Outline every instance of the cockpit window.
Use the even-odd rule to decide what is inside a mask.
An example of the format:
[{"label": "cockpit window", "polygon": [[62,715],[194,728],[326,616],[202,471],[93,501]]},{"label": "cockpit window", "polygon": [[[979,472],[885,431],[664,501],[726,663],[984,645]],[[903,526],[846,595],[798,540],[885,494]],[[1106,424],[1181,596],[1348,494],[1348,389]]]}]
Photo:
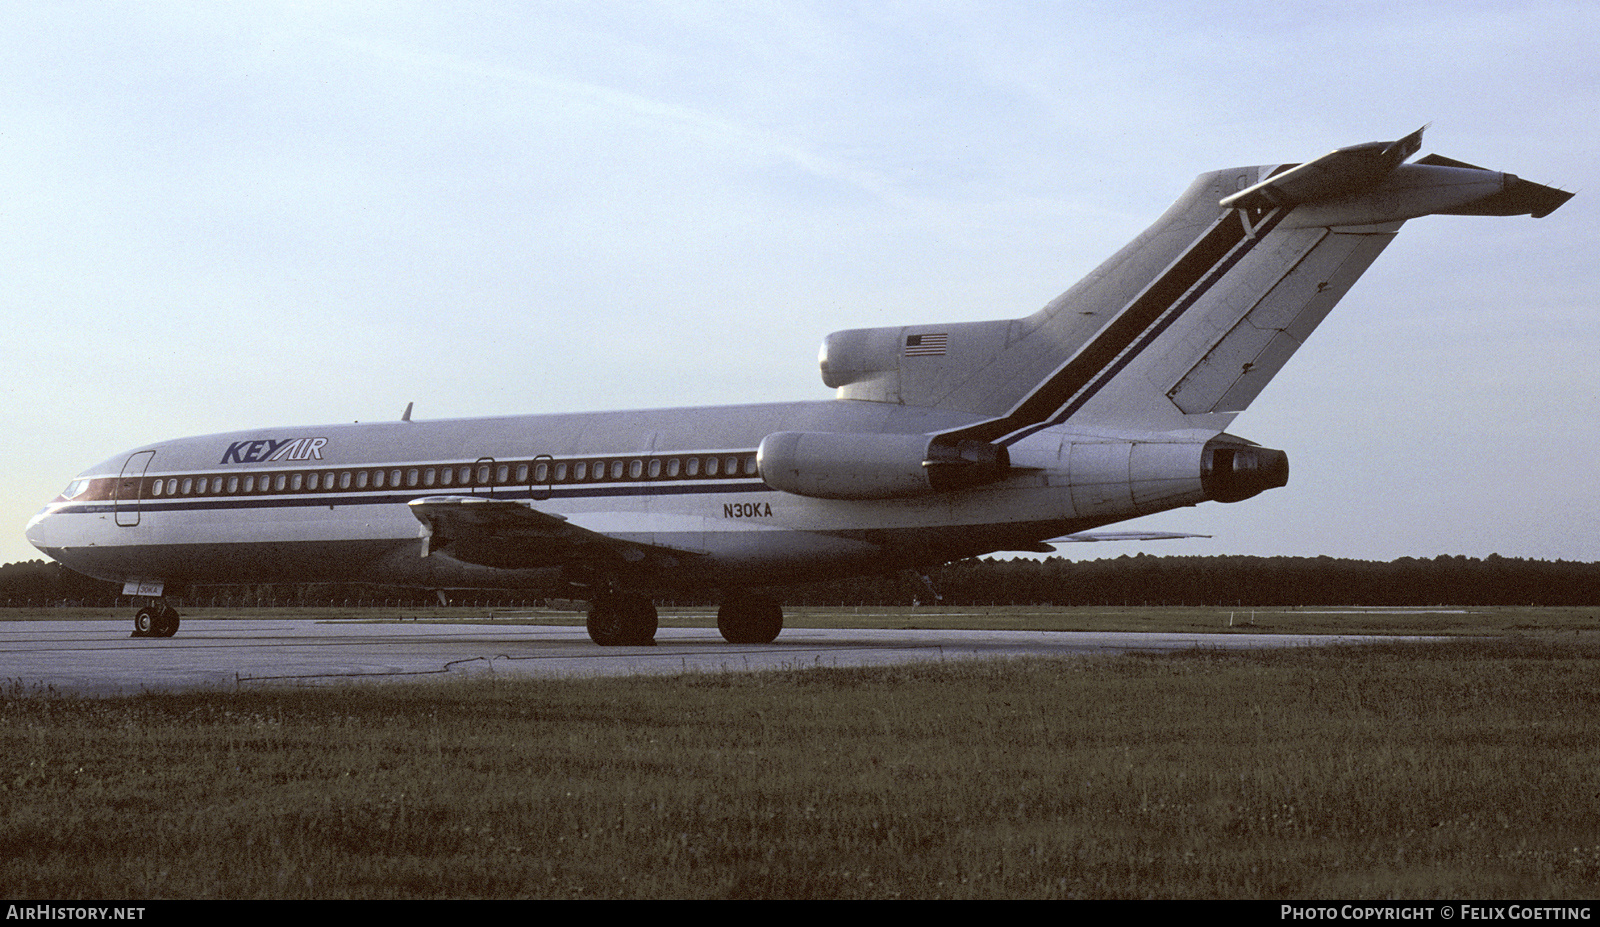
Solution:
[{"label": "cockpit window", "polygon": [[85,479],[78,479],[71,482],[62,493],[62,498],[70,500],[83,493],[89,487],[89,480]]}]

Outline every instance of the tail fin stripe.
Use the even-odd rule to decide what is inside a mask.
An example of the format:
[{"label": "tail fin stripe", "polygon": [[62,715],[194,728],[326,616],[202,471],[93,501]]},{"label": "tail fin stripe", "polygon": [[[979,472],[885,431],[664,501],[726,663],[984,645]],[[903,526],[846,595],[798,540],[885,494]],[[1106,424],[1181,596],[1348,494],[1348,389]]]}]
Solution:
[{"label": "tail fin stripe", "polygon": [[1126,306],[1104,330],[1016,406],[1006,416],[963,428],[954,434],[956,438],[1010,444],[1034,432],[1066,420],[1175,321],[1270,232],[1287,211],[1278,209],[1249,230],[1238,211],[1229,210],[1157,279]]}]

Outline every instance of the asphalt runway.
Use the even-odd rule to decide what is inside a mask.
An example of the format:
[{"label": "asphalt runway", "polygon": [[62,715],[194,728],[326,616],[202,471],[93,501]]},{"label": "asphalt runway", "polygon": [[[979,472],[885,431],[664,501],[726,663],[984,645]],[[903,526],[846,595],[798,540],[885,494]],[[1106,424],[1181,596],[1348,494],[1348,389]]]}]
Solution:
[{"label": "asphalt runway", "polygon": [[256,620],[185,618],[176,637],[132,639],[130,620],[0,621],[0,683],[8,694],[132,694],[147,690],[210,689],[229,691],[249,687],[421,679],[488,674],[568,678],[639,674],[710,673],[823,666],[870,666],[934,660],[1171,651],[1189,648],[1228,650],[1360,642],[1374,639],[1361,636],[1024,631],[789,629],[772,645],[728,645],[713,628],[662,628],[653,647],[600,648],[591,643],[582,627],[261,619]]}]

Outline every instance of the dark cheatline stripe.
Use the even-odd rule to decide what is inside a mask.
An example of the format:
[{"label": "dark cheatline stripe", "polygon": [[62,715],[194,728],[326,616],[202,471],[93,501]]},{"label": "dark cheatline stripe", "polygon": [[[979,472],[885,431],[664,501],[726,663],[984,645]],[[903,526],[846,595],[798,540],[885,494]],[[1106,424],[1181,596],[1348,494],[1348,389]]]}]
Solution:
[{"label": "dark cheatline stripe", "polygon": [[[1225,214],[1065,366],[1036,389],[1009,415],[953,432],[955,438],[992,442],[1006,438],[1006,444],[1063,419],[1083,404],[1163,330],[1272,229],[1281,213],[1256,228],[1254,236],[1247,239],[1245,224],[1234,211]],[[1183,295],[1203,281],[1205,285],[1180,305]],[[1133,351],[1128,351],[1148,329],[1149,333]]]},{"label": "dark cheatline stripe", "polygon": [[[698,484],[592,485],[559,486],[552,492],[542,485],[531,489],[525,484],[498,487],[494,493],[465,491],[447,492],[436,489],[424,492],[383,493],[330,495],[215,497],[132,501],[127,499],[120,503],[130,512],[137,505],[143,513],[214,511],[285,508],[320,508],[383,505],[403,505],[415,499],[433,496],[479,496],[498,499],[531,499],[537,502],[574,498],[604,498],[682,495],[711,495],[760,492],[777,493],[763,482],[738,481],[718,482],[706,481]],[[67,504],[56,510],[56,514],[103,515],[114,511],[113,502],[107,501]]]}]

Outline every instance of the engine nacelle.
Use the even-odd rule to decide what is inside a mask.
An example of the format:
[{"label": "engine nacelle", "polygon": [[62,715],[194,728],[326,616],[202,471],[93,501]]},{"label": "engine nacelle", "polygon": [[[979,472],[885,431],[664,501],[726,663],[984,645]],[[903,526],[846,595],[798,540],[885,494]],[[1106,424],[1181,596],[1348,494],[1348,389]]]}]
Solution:
[{"label": "engine nacelle", "polygon": [[1288,461],[1285,452],[1256,445],[1231,435],[1221,434],[1203,443],[1073,439],[1062,449],[1068,465],[1073,514],[1081,518],[1111,519],[1131,517],[1207,501],[1236,502],[1288,483]]},{"label": "engine nacelle", "polygon": [[1202,458],[1202,486],[1208,497],[1218,502],[1237,502],[1254,496],[1268,489],[1281,487],[1287,484],[1289,468],[1287,455],[1284,451],[1218,438],[1206,443]]},{"label": "engine nacelle", "polygon": [[758,471],[765,482],[776,489],[805,496],[833,499],[888,499],[959,490],[998,480],[1009,470],[1009,455],[1004,447],[975,441],[943,442],[926,435],[781,432],[768,435],[760,443],[757,456]]}]

